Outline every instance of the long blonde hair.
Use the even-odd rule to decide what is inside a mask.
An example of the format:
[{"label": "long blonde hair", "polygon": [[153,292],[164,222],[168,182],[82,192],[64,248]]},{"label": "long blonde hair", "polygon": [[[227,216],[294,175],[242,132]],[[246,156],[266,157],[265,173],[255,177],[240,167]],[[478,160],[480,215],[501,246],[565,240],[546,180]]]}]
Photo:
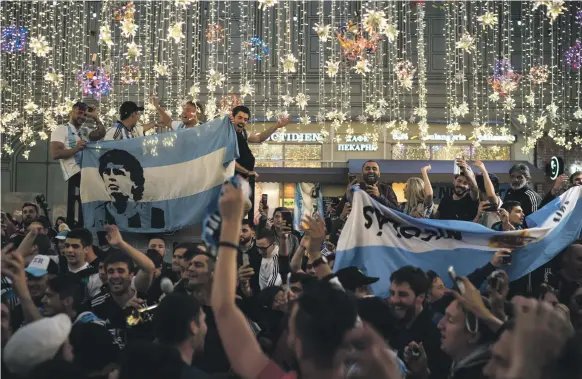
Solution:
[{"label": "long blonde hair", "polygon": [[407,179],[405,192],[404,194],[407,201],[405,207],[405,214],[411,214],[415,210],[416,210],[419,204],[424,204],[425,194],[424,186],[424,182],[422,179],[415,177]]}]

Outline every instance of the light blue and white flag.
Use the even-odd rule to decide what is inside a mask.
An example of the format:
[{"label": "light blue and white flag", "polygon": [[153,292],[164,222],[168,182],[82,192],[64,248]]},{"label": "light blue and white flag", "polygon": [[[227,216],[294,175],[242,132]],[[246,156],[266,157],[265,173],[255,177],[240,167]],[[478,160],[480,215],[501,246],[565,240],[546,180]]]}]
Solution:
[{"label": "light blue and white flag", "polygon": [[209,205],[216,203],[223,182],[234,174],[234,163],[239,154],[235,131],[226,116],[190,129],[126,140],[101,142],[89,144],[83,152],[81,178],[81,199],[85,226],[92,231],[102,231],[105,224],[117,224],[122,231],[147,233],[177,230],[201,223]]},{"label": "light blue and white flag", "polygon": [[301,225],[301,219],[305,214],[311,216],[316,212],[323,216],[324,215],[323,200],[321,188],[318,183],[295,183],[294,219],[295,230],[302,230]]},{"label": "light blue and white flag", "polygon": [[338,243],[334,271],[350,266],[356,266],[369,276],[381,278],[371,288],[377,296],[386,298],[389,294],[391,273],[401,267],[411,265],[437,272],[446,283],[448,267],[454,266],[457,275],[466,275],[490,261],[495,251],[501,248],[515,249],[512,254],[512,265],[507,268],[510,279],[515,280],[544,265],[579,237],[582,230],[582,185],[571,189],[540,210],[527,217],[527,224],[537,226],[526,230],[506,232],[493,231],[479,224],[469,222],[422,219],[416,219],[380,205],[360,190],[355,190],[351,213],[343,229]]}]

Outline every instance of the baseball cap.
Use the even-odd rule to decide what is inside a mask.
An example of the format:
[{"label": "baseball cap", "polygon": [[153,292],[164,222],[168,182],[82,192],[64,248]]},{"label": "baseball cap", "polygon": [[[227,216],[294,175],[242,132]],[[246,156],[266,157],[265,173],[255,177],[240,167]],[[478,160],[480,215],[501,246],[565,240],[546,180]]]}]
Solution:
[{"label": "baseball cap", "polygon": [[120,115],[120,119],[123,120],[127,119],[131,114],[137,111],[144,111],[144,107],[142,106],[138,106],[135,102],[129,101],[127,101],[121,104],[119,111]]},{"label": "baseball cap", "polygon": [[47,255],[36,255],[27,267],[26,266],[25,272],[35,277],[41,277],[48,274],[58,274],[59,271],[58,264],[54,261]]},{"label": "baseball cap", "polygon": [[367,276],[355,266],[350,266],[337,271],[336,276],[339,280],[344,288],[348,290],[353,291],[357,288],[363,286],[375,283],[380,279],[377,277],[369,277]]},{"label": "baseball cap", "polygon": [[16,332],[8,342],[3,350],[3,359],[7,369],[13,374],[25,377],[37,366],[54,358],[67,339],[72,328],[72,324],[68,315],[64,314],[59,314],[52,317],[48,317],[35,321],[20,328]]}]

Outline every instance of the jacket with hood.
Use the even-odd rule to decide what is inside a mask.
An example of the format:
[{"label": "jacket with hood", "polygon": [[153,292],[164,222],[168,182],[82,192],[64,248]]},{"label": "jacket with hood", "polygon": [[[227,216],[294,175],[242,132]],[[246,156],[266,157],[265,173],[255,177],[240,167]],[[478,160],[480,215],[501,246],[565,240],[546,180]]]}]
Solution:
[{"label": "jacket with hood", "polygon": [[464,358],[457,362],[452,362],[448,379],[486,379],[486,377],[483,373],[483,369],[491,357],[491,347],[488,343],[477,347],[474,351]]}]

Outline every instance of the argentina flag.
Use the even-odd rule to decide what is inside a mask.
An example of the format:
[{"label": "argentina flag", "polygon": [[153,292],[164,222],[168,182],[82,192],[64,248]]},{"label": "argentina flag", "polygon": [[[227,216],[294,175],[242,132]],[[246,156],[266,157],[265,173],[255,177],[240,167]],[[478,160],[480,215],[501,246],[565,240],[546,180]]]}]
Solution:
[{"label": "argentina flag", "polygon": [[296,183],[295,186],[294,211],[294,226],[295,230],[301,230],[301,218],[305,215],[312,216],[315,212],[319,212],[320,216],[324,214],[322,191],[319,183]]},{"label": "argentina flag", "polygon": [[89,143],[83,151],[81,167],[81,200],[85,227],[93,231],[102,231],[105,224],[117,224],[121,231],[146,233],[173,231],[201,223],[207,207],[217,201],[223,182],[234,174],[235,160],[239,155],[235,131],[226,116],[189,129],[126,140]]},{"label": "argentina flag", "polygon": [[516,280],[542,266],[577,239],[582,231],[582,185],[572,188],[544,207],[526,218],[527,224],[536,226],[528,229],[506,232],[493,231],[479,224],[470,222],[421,219],[416,219],[378,204],[361,190],[355,190],[351,213],[342,231],[337,247],[334,271],[350,266],[356,266],[369,276],[381,278],[370,286],[375,295],[386,298],[389,294],[391,272],[409,264],[425,270],[433,270],[450,286],[447,271],[452,265],[458,275],[466,275],[490,261],[495,251],[501,248],[512,248],[512,265],[504,268],[511,280]]}]

